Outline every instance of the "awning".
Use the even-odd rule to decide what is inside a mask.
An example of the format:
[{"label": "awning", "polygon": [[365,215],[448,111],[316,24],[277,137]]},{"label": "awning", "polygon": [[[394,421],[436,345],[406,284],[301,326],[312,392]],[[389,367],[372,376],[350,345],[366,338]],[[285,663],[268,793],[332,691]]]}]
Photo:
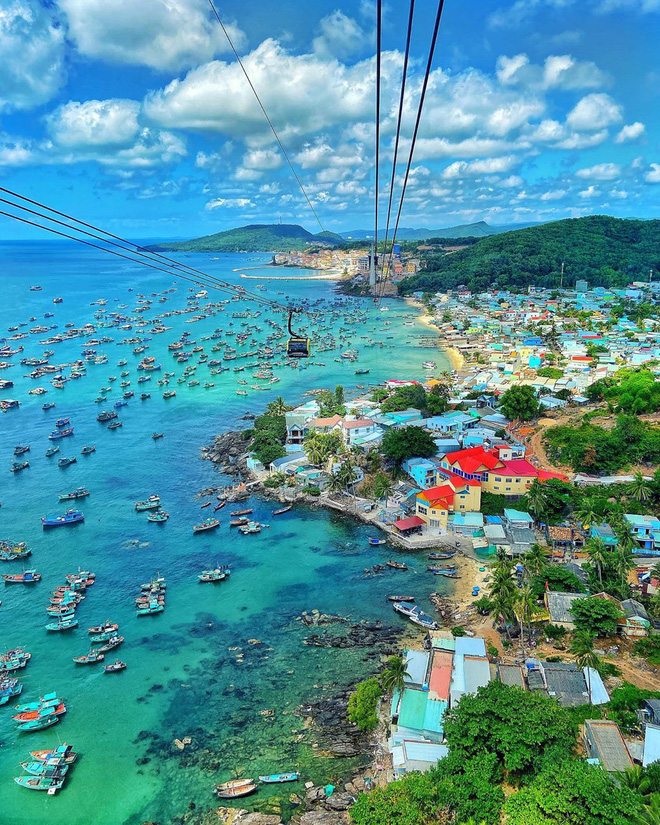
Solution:
[{"label": "awning", "polygon": [[400,520],[394,522],[394,526],[400,531],[405,531],[416,527],[420,527],[425,525],[424,520],[417,516],[413,516]]}]

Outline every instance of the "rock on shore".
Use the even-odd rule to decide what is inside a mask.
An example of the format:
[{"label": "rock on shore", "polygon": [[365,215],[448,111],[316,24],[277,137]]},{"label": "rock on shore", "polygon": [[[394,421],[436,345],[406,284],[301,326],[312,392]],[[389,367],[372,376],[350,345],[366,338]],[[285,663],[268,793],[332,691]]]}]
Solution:
[{"label": "rock on shore", "polygon": [[229,475],[247,474],[246,453],[248,443],[242,431],[230,431],[217,436],[212,444],[202,448],[202,456],[220,466],[221,471]]}]

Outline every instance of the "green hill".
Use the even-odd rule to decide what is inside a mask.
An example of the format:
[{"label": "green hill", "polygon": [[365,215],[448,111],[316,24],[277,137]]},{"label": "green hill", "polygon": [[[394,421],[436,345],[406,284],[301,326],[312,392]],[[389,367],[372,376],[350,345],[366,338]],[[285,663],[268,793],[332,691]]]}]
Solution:
[{"label": "green hill", "polygon": [[271,225],[255,224],[225,231],[182,242],[161,243],[150,248],[157,250],[191,252],[271,252],[300,251],[315,246],[335,246],[343,243],[343,239],[338,235],[327,231],[314,235],[298,225],[277,224]]},{"label": "green hill", "polygon": [[564,286],[574,286],[576,279],[586,279],[591,286],[617,287],[626,285],[633,280],[648,280],[649,269],[660,270],[660,220],[647,221],[620,219],[601,215],[553,222],[479,239],[471,246],[452,254],[430,253],[423,259],[423,267],[418,275],[403,280],[399,285],[400,294],[409,294],[415,291],[443,291],[464,284],[474,292],[495,288],[523,289],[530,285],[549,288],[559,286],[561,263],[565,263]]}]

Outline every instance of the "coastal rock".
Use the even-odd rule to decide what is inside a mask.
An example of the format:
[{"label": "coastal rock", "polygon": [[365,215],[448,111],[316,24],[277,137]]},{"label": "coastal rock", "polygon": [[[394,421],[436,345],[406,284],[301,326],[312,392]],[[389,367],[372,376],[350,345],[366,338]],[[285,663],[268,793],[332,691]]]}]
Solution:
[{"label": "coastal rock", "polygon": [[350,821],[348,815],[343,812],[336,812],[325,810],[315,810],[304,813],[299,821],[299,825],[346,825]]},{"label": "coastal rock", "polygon": [[333,793],[325,802],[325,806],[334,811],[346,811],[354,803],[355,799],[350,793],[345,792],[343,793]]},{"label": "coastal rock", "polygon": [[280,816],[273,814],[266,814],[258,812],[251,812],[235,818],[234,823],[242,825],[282,825],[282,821]]}]

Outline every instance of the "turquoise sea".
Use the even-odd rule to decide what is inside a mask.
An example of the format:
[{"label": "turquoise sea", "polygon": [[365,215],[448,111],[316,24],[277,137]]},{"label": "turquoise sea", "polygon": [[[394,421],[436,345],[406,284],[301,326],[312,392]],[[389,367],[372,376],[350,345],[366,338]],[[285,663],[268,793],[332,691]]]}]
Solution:
[{"label": "turquoise sea", "polygon": [[[281,380],[266,391],[237,396],[234,371],[208,378],[208,366],[198,366],[199,387],[173,383],[177,396],[165,401],[155,380],[139,386],[133,347],[116,343],[143,330],[98,329],[114,341],[94,348],[108,356],[107,365],[88,365],[86,377],[54,390],[47,377],[32,381],[18,361],[54,348],[53,364],[80,359],[85,337],[45,347],[41,341],[71,323],[94,322],[95,300],[104,299],[106,312],[134,313],[139,293],[146,296],[176,287],[165,303],[154,302],[142,318],[186,306],[189,284],[71,243],[0,243],[0,339],[11,325],[57,324],[57,330],[16,341],[26,348],[0,376],[14,381],[14,389],[0,391],[0,398],[20,398],[21,409],[0,414],[0,538],[26,541],[34,553],[27,562],[44,576],[36,586],[11,585],[0,589],[0,652],[23,645],[33,657],[20,676],[24,694],[0,709],[0,820],[3,825],[133,825],[147,820],[168,824],[188,811],[191,801],[201,810],[217,806],[211,785],[234,777],[293,770],[318,783],[339,779],[351,764],[314,756],[313,737],[292,712],[303,702],[319,698],[376,666],[368,651],[315,648],[303,645],[304,630],[295,618],[308,609],[401,625],[384,595],[403,590],[415,593],[422,605],[438,583],[425,573],[424,557],[411,562],[411,571],[366,578],[362,569],[402,554],[388,547],[369,548],[367,528],[324,511],[297,509],[272,520],[274,504],[252,497],[255,518],[272,526],[258,535],[240,536],[228,528],[230,506],[218,512],[222,526],[212,533],[193,536],[191,527],[212,510],[200,510],[199,490],[227,481],[199,452],[218,433],[235,427],[244,411],[260,412],[277,395],[298,403],[309,389],[343,384],[347,392],[359,382],[422,375],[421,362],[433,357],[440,370],[449,366],[441,352],[415,347],[415,337],[425,331],[406,304],[389,301],[389,312],[381,312],[369,301],[342,299],[368,312],[364,322],[351,328],[344,346],[360,350],[358,362],[334,362],[341,349],[312,356],[327,365],[275,369]],[[64,742],[71,743],[81,755],[61,793],[53,797],[19,788],[12,780],[30,751]],[[233,311],[259,311],[255,304],[231,302],[223,312],[188,325],[189,314],[164,319],[170,330],[146,340],[148,355],[179,376],[183,370],[166,348],[186,330],[195,341],[229,325]],[[80,627],[67,633],[46,633],[48,593],[79,568],[93,571],[97,578],[77,612]],[[100,666],[75,666],[71,658],[88,652],[87,627],[107,619],[118,622],[126,640],[117,653],[129,666],[122,674],[104,674]],[[56,726],[41,732],[16,734],[11,707],[52,691],[66,698],[69,710]],[[181,256],[183,261],[253,290],[257,282],[240,279],[234,268],[265,266],[267,255]],[[276,298],[337,300],[332,282],[302,280],[265,281],[262,295]],[[40,517],[66,510],[57,495],[85,485],[92,493],[78,504],[85,514],[85,524],[43,532]],[[166,609],[161,615],[136,618],[134,604],[140,585],[159,571],[168,581]],[[120,371],[127,370],[135,396],[120,412],[123,428],[109,432],[95,416],[120,396]],[[133,503],[157,492],[171,517],[165,525],[149,524]],[[60,441],[60,453],[50,460],[44,455],[56,417],[70,416],[76,435]],[[218,562],[232,566],[231,579],[216,585],[199,585],[196,574]],[[15,444],[30,444],[30,468],[16,475],[9,472]],[[261,341],[270,330],[264,320],[282,318],[268,310],[247,322],[260,327]],[[93,402],[110,375],[118,376],[104,406]],[[182,753],[172,745],[174,738],[190,736],[194,745]],[[243,800],[246,808],[282,790],[276,788]],[[57,457],[77,454],[77,463],[63,470],[56,465]],[[1,573],[21,571],[25,565],[19,561],[0,564]],[[384,342],[384,348],[365,348],[362,334]],[[47,396],[28,396],[34,385],[48,388]],[[97,446],[92,456],[79,455],[84,443]],[[56,409],[42,412],[43,401],[55,401]],[[354,376],[358,367],[370,367],[369,376]],[[208,301],[224,300],[224,295],[210,291]],[[284,786],[284,798],[303,785]],[[153,431],[164,432],[164,439],[152,441]],[[148,401],[138,399],[144,389],[152,393]],[[249,274],[274,274],[264,267]]]}]

